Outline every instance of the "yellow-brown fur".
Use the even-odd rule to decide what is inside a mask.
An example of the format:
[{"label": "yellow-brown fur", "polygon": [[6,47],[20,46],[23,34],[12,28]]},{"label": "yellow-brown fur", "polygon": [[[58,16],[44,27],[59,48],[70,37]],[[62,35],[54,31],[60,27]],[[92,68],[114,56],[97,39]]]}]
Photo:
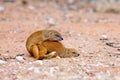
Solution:
[{"label": "yellow-brown fur", "polygon": [[47,51],[48,52],[44,54],[51,54],[54,50],[55,52],[55,54],[51,56],[54,57],[58,56],[62,58],[69,57],[75,57],[79,56],[78,52],[74,49],[70,48],[65,48],[63,44],[57,41],[52,42],[54,41],[44,41],[42,44],[42,45]]},{"label": "yellow-brown fur", "polygon": [[40,30],[42,31],[38,31],[34,33],[29,37],[28,38],[26,44],[27,49],[28,51],[34,58],[39,59],[47,59],[58,56],[62,58],[67,57],[75,57],[80,55],[75,51],[77,50],[73,49],[65,48],[62,43],[58,42],[64,39],[59,35],[61,34],[56,31],[52,30]]},{"label": "yellow-brown fur", "polygon": [[60,41],[64,39],[62,38],[61,34],[54,30],[39,30],[41,31],[37,31],[31,34],[28,38],[26,42],[26,47],[29,53],[33,56],[34,52],[31,51],[32,47],[34,46],[35,47],[36,46],[37,47],[38,42],[40,45],[43,41],[47,40],[52,41]]}]

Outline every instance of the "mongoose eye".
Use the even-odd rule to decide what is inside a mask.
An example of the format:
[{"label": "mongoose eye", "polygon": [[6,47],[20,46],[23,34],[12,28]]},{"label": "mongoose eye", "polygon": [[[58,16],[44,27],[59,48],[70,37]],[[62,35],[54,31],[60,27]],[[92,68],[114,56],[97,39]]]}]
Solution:
[{"label": "mongoose eye", "polygon": [[72,54],[79,54],[76,52],[72,52]]},{"label": "mongoose eye", "polygon": [[56,37],[60,37],[60,35],[56,34],[55,35]]},{"label": "mongoose eye", "polygon": [[57,41],[60,41],[64,39],[60,36],[62,35],[56,34],[55,33],[55,37]]},{"label": "mongoose eye", "polygon": [[74,52],[68,51],[68,54],[76,54],[78,53]]}]

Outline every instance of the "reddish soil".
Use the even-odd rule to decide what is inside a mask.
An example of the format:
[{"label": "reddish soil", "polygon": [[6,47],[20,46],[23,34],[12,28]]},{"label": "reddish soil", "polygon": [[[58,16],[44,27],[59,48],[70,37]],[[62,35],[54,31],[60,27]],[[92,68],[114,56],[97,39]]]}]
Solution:
[{"label": "reddish soil", "polygon": [[[0,6],[5,8],[4,9],[0,11],[0,80],[120,80],[120,14],[106,13],[96,13],[94,12],[92,13],[76,11],[68,9],[62,9],[59,5],[54,3],[55,2],[38,2],[40,3],[35,2],[23,5],[20,0],[17,2],[0,2]],[[44,60],[36,60],[32,57],[30,55],[27,51],[25,45],[27,37],[32,33],[38,30],[42,30],[43,29],[53,29],[59,31],[62,35],[64,39],[62,42],[66,47],[74,48],[79,51],[80,55],[79,57],[69,58],[58,58],[60,57]],[[51,19],[53,19],[53,23],[50,23]]]}]

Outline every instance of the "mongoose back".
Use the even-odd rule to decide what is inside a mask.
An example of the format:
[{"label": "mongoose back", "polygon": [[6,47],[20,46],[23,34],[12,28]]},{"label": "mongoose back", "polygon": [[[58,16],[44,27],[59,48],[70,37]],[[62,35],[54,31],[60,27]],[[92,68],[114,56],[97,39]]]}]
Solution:
[{"label": "mongoose back", "polygon": [[60,33],[54,30],[42,30],[35,32],[29,36],[26,42],[26,47],[29,53],[32,55],[35,53],[30,50],[34,48],[33,46],[37,46],[38,42],[40,44],[44,41],[46,40],[51,41],[59,41],[63,40],[63,39]]}]

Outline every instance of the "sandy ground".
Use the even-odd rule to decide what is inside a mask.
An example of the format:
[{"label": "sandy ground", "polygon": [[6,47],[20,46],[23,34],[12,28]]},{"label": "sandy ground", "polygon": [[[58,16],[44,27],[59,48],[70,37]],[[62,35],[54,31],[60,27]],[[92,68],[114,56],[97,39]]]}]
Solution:
[{"label": "sandy ground", "polygon": [[[69,10],[70,9],[63,9],[59,6],[53,2],[39,2],[39,4],[36,2],[25,5],[21,4],[19,0],[18,2],[12,3],[6,3],[0,2],[0,15],[0,80],[120,80],[120,14],[104,13],[93,13]],[[79,51],[80,55],[79,57],[69,58],[59,58],[59,57],[47,60],[36,60],[32,57],[29,54],[26,49],[25,45],[27,37],[32,33],[36,31],[42,29],[53,29],[59,31],[62,35],[64,39],[62,42],[66,47],[73,48],[77,49]]]}]

